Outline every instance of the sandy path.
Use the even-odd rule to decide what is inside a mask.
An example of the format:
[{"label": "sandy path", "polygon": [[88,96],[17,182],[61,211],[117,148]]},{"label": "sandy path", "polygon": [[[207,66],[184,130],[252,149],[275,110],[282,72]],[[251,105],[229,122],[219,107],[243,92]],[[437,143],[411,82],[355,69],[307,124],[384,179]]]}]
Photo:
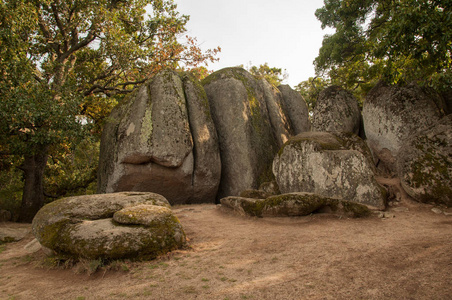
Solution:
[{"label": "sandy path", "polygon": [[36,267],[35,262],[43,260],[43,253],[28,255],[23,251],[23,246],[32,239],[31,235],[21,242],[8,244],[0,255],[0,299],[273,299],[452,299],[452,217],[433,213],[430,206],[410,203],[407,211],[393,211],[395,218],[385,219],[374,217],[363,219],[349,219],[330,214],[320,214],[297,218],[248,218],[225,212],[213,205],[180,206],[173,209],[183,224],[190,241],[191,249],[177,251],[154,261],[131,264],[128,272],[117,271],[99,272],[93,275],[75,274],[74,270],[52,270]]}]

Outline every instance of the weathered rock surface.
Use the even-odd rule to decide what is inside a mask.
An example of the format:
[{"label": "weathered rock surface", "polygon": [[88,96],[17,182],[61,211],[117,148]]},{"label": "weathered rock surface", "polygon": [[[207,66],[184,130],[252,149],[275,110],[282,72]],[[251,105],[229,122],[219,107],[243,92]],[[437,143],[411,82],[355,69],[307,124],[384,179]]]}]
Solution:
[{"label": "weathered rock surface", "polygon": [[[264,90],[262,83],[249,73],[241,68],[227,68],[214,73],[209,76],[202,82],[208,97],[213,120],[217,130],[220,146],[222,169],[221,181],[217,198],[232,195],[238,195],[242,190],[258,188],[261,183],[270,179],[271,175],[271,165],[274,155],[278,149],[278,139],[284,138],[280,135],[286,127],[282,118],[279,125],[275,127],[276,118],[270,121],[269,108],[279,110],[277,100],[269,106],[267,102],[274,91]],[[274,110],[274,117],[283,112]],[[277,128],[276,132],[273,128]]]},{"label": "weathered rock surface", "polygon": [[5,226],[1,226],[3,227],[0,227],[0,244],[18,241],[24,238],[30,231],[31,230],[27,227],[21,228],[17,228],[16,226],[13,228]]},{"label": "weathered rock surface", "polygon": [[221,167],[216,131],[210,116],[209,104],[204,91],[201,86],[188,76],[183,77],[172,71],[167,70],[158,74],[146,83],[137,91],[114,108],[102,136],[98,178],[98,192],[135,191],[147,191],[162,194],[173,203],[214,202],[220,179]]},{"label": "weathered rock surface", "polygon": [[361,115],[357,100],[353,95],[353,94],[337,86],[331,86],[322,91],[320,94],[313,111],[312,122],[313,131],[324,132],[350,132],[358,135],[360,127]]},{"label": "weathered rock surface", "polygon": [[346,139],[347,135],[322,132],[301,133],[290,139],[275,157],[273,164],[273,171],[281,193],[304,192],[312,193],[327,197],[335,198],[367,205],[374,208],[383,209],[385,205],[386,195],[384,188],[377,183],[374,176],[375,169],[371,163],[369,151],[363,142],[354,144],[353,140],[361,141],[358,137],[352,135],[355,139]]},{"label": "weathered rock surface", "polygon": [[442,115],[440,111],[431,96],[418,86],[413,84],[405,87],[389,86],[379,82],[368,94],[364,103],[363,112],[364,126],[368,144],[375,156],[385,166],[388,171],[392,172],[396,172],[396,156],[404,141],[426,128],[430,127],[440,119]]},{"label": "weathered rock surface", "polygon": [[34,219],[32,225],[34,235],[41,244],[59,254],[92,259],[99,258],[151,258],[182,246],[185,242],[185,234],[179,221],[171,212],[169,203],[163,196],[151,193],[123,192],[119,193],[72,197],[61,199],[44,206],[37,214]]},{"label": "weathered rock surface", "polygon": [[405,141],[402,146],[397,159],[398,163],[398,174],[400,178],[403,189],[412,197],[416,200],[422,202],[433,202],[452,207],[452,115],[448,115],[442,119],[435,125],[429,129]]},{"label": "weathered rock surface", "polygon": [[298,133],[306,132],[311,130],[311,123],[309,117],[307,104],[303,98],[298,92],[294,90],[288,85],[281,85],[277,87],[281,91],[283,102],[282,100],[284,110],[290,121],[291,127],[295,135],[300,134]]},{"label": "weathered rock surface", "polygon": [[325,207],[330,207],[332,211],[339,211],[350,214],[355,217],[366,216],[370,214],[370,210],[364,205],[359,204],[322,196],[311,193],[297,192],[299,193],[291,193],[273,196],[262,199],[249,198],[232,196],[226,197],[220,200],[223,207],[231,209],[243,215],[262,217],[267,217],[304,216],[312,213]]}]

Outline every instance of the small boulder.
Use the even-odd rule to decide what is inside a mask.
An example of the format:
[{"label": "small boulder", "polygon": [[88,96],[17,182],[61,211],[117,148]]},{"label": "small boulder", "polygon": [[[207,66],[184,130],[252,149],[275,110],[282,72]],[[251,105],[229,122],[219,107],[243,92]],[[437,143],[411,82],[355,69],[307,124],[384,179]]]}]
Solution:
[{"label": "small boulder", "polygon": [[357,100],[352,93],[337,86],[331,86],[322,91],[319,96],[313,111],[312,123],[313,131],[324,132],[350,132],[358,135],[360,127],[361,115]]},{"label": "small boulder", "polygon": [[260,199],[264,199],[270,196],[271,195],[266,192],[261,190],[257,190],[251,189],[252,190],[247,190],[243,191],[240,193],[240,197],[247,198]]},{"label": "small boulder", "polygon": [[346,135],[322,132],[311,132],[297,135],[288,141],[275,157],[273,164],[273,171],[281,193],[303,192],[314,193],[324,197],[337,198],[343,200],[363,204],[378,209],[384,209],[386,196],[386,190],[375,181],[375,169],[371,163],[370,153],[364,143],[354,143],[353,140],[360,141],[358,137],[347,139]]},{"label": "small boulder", "polygon": [[30,229],[27,225],[27,227],[20,227],[14,226],[10,227],[7,225],[0,227],[0,244],[5,243],[13,242],[22,240],[30,231]]},{"label": "small boulder", "polygon": [[452,207],[452,115],[448,115],[442,119],[435,125],[429,129],[405,141],[398,155],[398,174],[401,180],[401,184],[403,188],[411,197],[420,202],[432,202]]},{"label": "small boulder", "polygon": [[442,116],[433,96],[418,86],[413,84],[404,87],[396,86],[389,86],[383,83],[379,83],[369,92],[363,106],[363,121],[368,144],[376,158],[382,163],[387,171],[392,172],[396,172],[396,157],[405,140],[436,123]]},{"label": "small boulder", "polygon": [[180,247],[185,243],[185,235],[180,223],[170,210],[168,201],[160,195],[152,193],[143,193],[123,192],[110,194],[80,196],[61,199],[44,206],[36,215],[32,223],[33,233],[41,245],[54,251],[58,254],[91,259],[103,258],[107,259],[130,258],[153,258],[159,255]]}]

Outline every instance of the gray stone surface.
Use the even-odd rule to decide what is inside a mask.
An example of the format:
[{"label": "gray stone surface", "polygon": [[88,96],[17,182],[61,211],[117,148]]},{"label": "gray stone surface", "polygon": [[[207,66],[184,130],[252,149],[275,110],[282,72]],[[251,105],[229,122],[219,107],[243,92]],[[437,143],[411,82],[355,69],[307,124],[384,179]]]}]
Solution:
[{"label": "gray stone surface", "polygon": [[102,136],[98,178],[98,192],[137,191],[148,191],[161,194],[168,198],[171,203],[214,202],[220,179],[220,166],[218,144],[213,123],[210,116],[209,106],[203,89],[187,76],[183,78],[173,71],[167,70],[158,74],[114,108]]},{"label": "gray stone surface", "polygon": [[125,192],[121,193],[82,196],[66,198],[55,201],[43,207],[34,218],[32,225],[33,232],[36,238],[43,246],[61,254],[92,259],[101,258],[152,258],[182,246],[185,242],[185,235],[179,220],[170,211],[168,202],[163,196],[152,193],[141,193]]},{"label": "gray stone surface", "polygon": [[359,109],[357,100],[352,93],[337,86],[331,86],[322,91],[319,96],[313,111],[312,122],[313,131],[326,132],[332,132],[336,131],[345,132],[350,132],[358,135],[360,127],[361,113]]},{"label": "gray stone surface", "polygon": [[274,155],[278,150],[278,143],[271,125],[264,92],[258,80],[248,72],[240,68],[228,68],[215,72],[202,81],[209,100],[212,115],[218,134],[222,166],[222,172],[221,181],[217,198],[233,195],[238,195],[242,190],[258,188],[261,183],[270,179],[271,175],[271,165]]},{"label": "gray stone surface", "polygon": [[368,151],[361,150],[361,146],[352,147],[352,140],[348,141],[342,136],[324,132],[311,132],[300,134],[290,139],[275,157],[273,164],[273,171],[281,193],[302,192],[314,193],[323,196],[359,203],[378,209],[383,209],[385,205],[386,195],[384,188],[375,181],[375,169],[370,162]]},{"label": "gray stone surface", "polygon": [[442,115],[433,98],[421,88],[413,84],[405,87],[391,86],[380,83],[368,93],[364,103],[363,112],[364,126],[368,144],[375,156],[386,168],[389,172],[396,172],[396,156],[404,141],[421,131],[433,125],[440,119]]},{"label": "gray stone surface", "polygon": [[22,239],[30,232],[30,228],[18,228],[15,226],[14,228],[5,226],[1,226],[3,227],[0,227],[0,244],[2,243],[6,243],[18,241]]},{"label": "gray stone surface", "polygon": [[278,88],[282,95],[282,100],[284,110],[290,121],[292,129],[295,135],[300,134],[298,133],[306,132],[311,130],[311,122],[309,118],[308,109],[307,105],[301,94],[294,90],[288,85],[279,85]]},{"label": "gray stone surface", "polygon": [[439,121],[439,122],[429,129],[419,133],[411,138],[406,140],[402,145],[397,158],[398,164],[398,175],[401,180],[401,184],[404,190],[414,199],[421,202],[432,202],[452,207],[452,115],[448,115]]}]

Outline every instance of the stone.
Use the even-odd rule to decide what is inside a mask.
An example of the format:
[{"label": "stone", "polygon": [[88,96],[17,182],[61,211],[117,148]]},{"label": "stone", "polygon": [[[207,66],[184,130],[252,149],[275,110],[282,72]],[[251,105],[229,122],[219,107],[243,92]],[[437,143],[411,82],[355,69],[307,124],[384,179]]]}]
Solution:
[{"label": "stone", "polygon": [[311,121],[310,123],[308,108],[306,102],[303,98],[300,93],[294,90],[288,85],[279,85],[278,88],[282,95],[282,104],[284,110],[290,121],[291,127],[295,135],[304,132],[311,131]]},{"label": "stone", "polygon": [[411,138],[406,140],[398,154],[397,158],[398,162],[397,168],[403,189],[407,192],[407,194],[417,201],[427,203],[431,202],[444,205],[448,207],[452,207],[452,115],[448,115],[442,119],[429,129],[419,133]]},{"label": "stone", "polygon": [[385,168],[389,172],[396,172],[397,164],[396,159],[397,155],[405,140],[436,123],[442,116],[433,96],[415,84],[411,84],[404,87],[396,86],[389,86],[383,83],[379,83],[369,92],[363,106],[363,121],[368,144],[376,158]]},{"label": "stone", "polygon": [[213,73],[202,81],[205,90],[209,100],[212,117],[217,130],[219,140],[222,169],[221,180],[217,196],[217,199],[232,195],[238,196],[241,191],[248,189],[257,189],[261,183],[272,180],[271,167],[273,157],[278,150],[278,140],[272,126],[267,105],[269,91],[265,92],[260,81],[242,68],[227,68]]},{"label": "stone", "polygon": [[59,255],[66,255],[91,259],[108,259],[131,258],[137,259],[152,258],[183,246],[185,242],[185,234],[179,221],[172,213],[169,207],[169,203],[163,196],[152,193],[123,192],[108,194],[79,196],[60,199],[44,206],[36,215],[32,223],[33,233],[41,245],[52,250]]},{"label": "stone", "polygon": [[200,202],[214,202],[220,179],[221,167],[218,142],[215,128],[210,115],[209,104],[202,86],[189,76],[183,76],[173,71],[166,70],[159,73],[148,81],[114,108],[103,131],[101,143],[98,177],[98,193],[108,193],[122,191],[136,191],[153,192],[163,195],[173,204]]},{"label": "stone", "polygon": [[2,243],[6,243],[19,241],[23,239],[30,231],[30,229],[28,228],[14,227],[0,227],[0,244]]},{"label": "stone", "polygon": [[273,164],[273,171],[281,193],[303,192],[312,193],[325,197],[335,198],[368,206],[374,209],[384,209],[386,200],[386,190],[375,181],[375,169],[370,162],[369,151],[361,147],[365,144],[351,146],[353,139],[345,141],[344,135],[324,132],[310,132],[297,135],[288,141],[275,157]]},{"label": "stone", "polygon": [[264,199],[270,196],[270,194],[264,191],[260,190],[256,190],[250,189],[252,190],[247,190],[243,191],[240,193],[240,197],[245,198]]},{"label": "stone", "polygon": [[441,214],[444,212],[440,209],[435,207],[436,208],[432,208],[431,211],[436,214]]},{"label": "stone", "polygon": [[280,191],[278,186],[275,180],[273,180],[271,181],[262,183],[259,187],[259,190],[264,192],[268,194],[269,195],[276,195],[280,194]]},{"label": "stone", "polygon": [[324,132],[349,132],[358,135],[359,133],[361,118],[361,113],[359,108],[357,99],[353,95],[352,93],[337,86],[332,86],[327,88],[320,93],[314,109],[313,108],[312,123],[313,131]]},{"label": "stone", "polygon": [[266,199],[259,199],[231,196],[223,198],[220,201],[222,206],[237,212],[242,215],[261,217],[286,217],[305,216],[317,211],[322,211],[325,207],[329,207],[334,212],[341,212],[356,217],[361,217],[370,215],[370,210],[364,205],[359,204],[332,198],[326,197],[311,193],[290,193],[267,197]]},{"label": "stone", "polygon": [[28,253],[30,254],[35,253],[41,250],[42,248],[42,247],[38,240],[35,238],[24,246],[24,250]]}]

